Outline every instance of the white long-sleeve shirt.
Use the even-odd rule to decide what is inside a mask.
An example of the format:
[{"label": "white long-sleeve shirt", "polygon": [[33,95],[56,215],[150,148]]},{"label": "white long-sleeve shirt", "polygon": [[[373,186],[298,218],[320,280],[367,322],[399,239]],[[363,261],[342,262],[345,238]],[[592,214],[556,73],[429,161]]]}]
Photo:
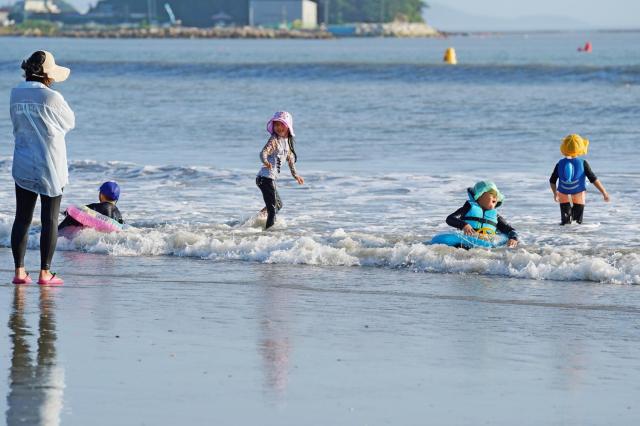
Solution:
[{"label": "white long-sleeve shirt", "polygon": [[10,101],[10,112],[13,128],[15,143],[12,174],[17,185],[27,190],[52,197],[62,195],[63,188],[68,184],[68,172],[65,134],[75,127],[75,115],[61,94],[38,82],[22,82],[12,90]]}]

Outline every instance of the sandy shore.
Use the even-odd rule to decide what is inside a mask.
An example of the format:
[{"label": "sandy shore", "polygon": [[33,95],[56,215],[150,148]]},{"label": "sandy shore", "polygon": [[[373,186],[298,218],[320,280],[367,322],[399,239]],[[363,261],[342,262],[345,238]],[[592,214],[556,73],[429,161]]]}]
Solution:
[{"label": "sandy shore", "polygon": [[[5,313],[0,330],[1,351],[0,406],[8,425],[21,424],[105,425],[245,424],[296,425],[357,424],[546,425],[636,424],[640,407],[640,288],[582,283],[539,282],[450,275],[437,275],[371,268],[324,268],[166,258],[123,258],[59,251],[54,264],[67,283],[63,288],[41,289],[34,285],[18,288],[7,284],[11,276],[11,250],[1,249],[0,312]],[[28,264],[37,262],[37,252],[28,252]]]}]

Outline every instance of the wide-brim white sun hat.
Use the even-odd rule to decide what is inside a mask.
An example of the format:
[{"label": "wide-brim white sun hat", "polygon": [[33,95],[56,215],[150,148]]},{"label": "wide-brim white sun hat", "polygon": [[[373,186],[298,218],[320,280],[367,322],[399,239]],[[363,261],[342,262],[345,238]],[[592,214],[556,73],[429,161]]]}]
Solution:
[{"label": "wide-brim white sun hat", "polygon": [[47,51],[43,51],[45,54],[45,60],[42,66],[44,72],[47,76],[49,78],[55,82],[62,82],[66,80],[69,76],[71,71],[69,68],[63,67],[56,64],[54,57],[51,53]]},{"label": "wide-brim white sun hat", "polygon": [[271,118],[267,124],[267,130],[271,135],[274,132],[273,127],[273,123],[277,121],[283,123],[288,129],[290,133],[291,137],[295,137],[295,133],[293,127],[293,120],[292,116],[289,112],[285,111],[279,111],[274,114],[273,118]]}]

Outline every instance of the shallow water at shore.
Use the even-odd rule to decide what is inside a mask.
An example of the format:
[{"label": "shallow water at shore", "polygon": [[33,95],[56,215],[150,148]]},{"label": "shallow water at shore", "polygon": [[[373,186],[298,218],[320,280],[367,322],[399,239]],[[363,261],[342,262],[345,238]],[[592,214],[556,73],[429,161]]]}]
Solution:
[{"label": "shallow water at shore", "polygon": [[[441,246],[423,245],[437,233],[449,230],[443,219],[466,200],[465,175],[383,174],[372,176],[355,176],[339,173],[306,173],[307,184],[300,188],[286,181],[279,185],[285,204],[274,230],[263,233],[264,220],[253,216],[261,207],[251,170],[223,170],[201,167],[144,166],[128,163],[72,162],[70,171],[76,180],[63,204],[81,204],[95,196],[95,189],[106,176],[118,176],[126,192],[120,205],[128,224],[123,232],[107,235],[86,229],[71,239],[60,237],[58,250],[91,252],[120,256],[165,256],[168,263],[172,257],[193,257],[213,262],[240,261],[295,265],[302,264],[330,267],[348,266],[399,269],[424,272],[465,273],[489,276],[564,281],[576,280],[631,284],[640,284],[640,258],[635,210],[621,199],[624,193],[633,198],[637,190],[628,187],[628,181],[638,179],[634,173],[608,173],[606,184],[614,200],[608,206],[590,194],[584,225],[557,226],[557,206],[552,200],[545,180],[540,181],[528,173],[495,173],[496,181],[511,183],[500,186],[508,198],[502,213],[520,232],[521,244],[517,250],[462,250]],[[9,248],[12,221],[11,206],[7,204],[0,214],[0,244]],[[0,161],[4,184],[0,196],[11,200],[10,161]],[[30,248],[39,246],[39,221],[36,216],[29,241]],[[158,199],[158,192],[168,195]]]},{"label": "shallow water at shore", "polygon": [[[68,282],[64,289],[0,285],[0,302],[7,326],[0,328],[0,338],[9,349],[0,355],[6,379],[0,381],[0,407],[10,425],[20,416],[48,418],[51,424],[141,424],[169,425],[179,423],[256,424],[333,424],[424,424],[425,420],[440,424],[621,424],[634,424],[638,411],[640,298],[637,287],[627,287],[623,298],[619,286],[568,282],[563,285],[526,280],[493,280],[489,278],[355,268],[327,268],[235,262],[213,264],[191,259],[123,258],[67,252],[58,256],[58,269]],[[10,251],[0,249],[3,265],[10,261]]]}]

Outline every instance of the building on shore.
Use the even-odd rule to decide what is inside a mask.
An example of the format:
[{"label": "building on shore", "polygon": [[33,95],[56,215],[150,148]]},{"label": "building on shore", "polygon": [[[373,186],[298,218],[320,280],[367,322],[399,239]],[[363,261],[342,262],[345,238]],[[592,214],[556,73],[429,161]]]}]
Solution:
[{"label": "building on shore", "polygon": [[0,27],[3,27],[8,26],[12,24],[12,20],[9,19],[9,15],[11,14],[11,9],[6,7],[2,8],[0,8]]},{"label": "building on shore", "polygon": [[210,27],[222,24],[234,26],[247,24],[248,10],[248,0],[109,0],[98,0],[86,15],[86,21],[109,25],[120,24],[134,24],[147,23],[164,25],[169,24],[174,25],[179,22],[183,25],[190,27]]},{"label": "building on shore", "polygon": [[61,9],[51,0],[26,0],[22,2],[22,7],[24,12],[30,14],[61,14]]},{"label": "building on shore", "polygon": [[[189,27],[242,26],[249,25],[254,26],[277,27],[284,26],[288,27],[313,28],[317,27],[318,5],[316,0],[152,0],[100,0],[89,10],[85,20],[102,24],[139,23],[143,22],[165,24],[178,20],[184,25]],[[167,13],[167,6],[171,9],[171,13]]]},{"label": "building on shore", "polygon": [[263,26],[270,27],[283,26],[287,27],[292,26],[299,26],[300,28],[313,29],[317,27],[318,21],[318,6],[316,2],[308,0],[250,0],[249,5],[249,26]]},{"label": "building on shore", "polygon": [[17,22],[21,22],[25,20],[45,20],[61,22],[72,21],[81,16],[75,8],[65,1],[61,0],[23,0],[15,3],[10,9],[9,18]]}]

